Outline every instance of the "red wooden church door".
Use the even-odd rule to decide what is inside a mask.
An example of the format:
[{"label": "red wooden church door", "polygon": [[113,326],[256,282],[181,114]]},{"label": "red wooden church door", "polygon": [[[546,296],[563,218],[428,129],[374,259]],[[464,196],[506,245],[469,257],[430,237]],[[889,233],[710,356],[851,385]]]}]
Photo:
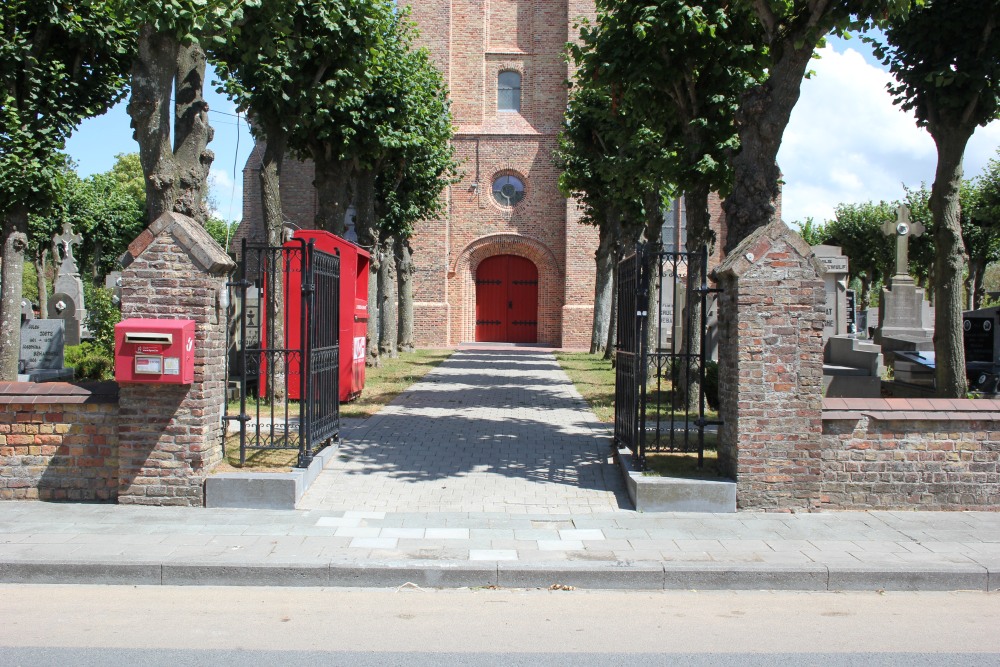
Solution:
[{"label": "red wooden church door", "polygon": [[518,342],[533,343],[537,341],[537,319],[538,281],[537,268],[529,259],[511,255],[499,255],[488,258],[479,264],[476,275],[476,317],[475,340],[487,342]]}]

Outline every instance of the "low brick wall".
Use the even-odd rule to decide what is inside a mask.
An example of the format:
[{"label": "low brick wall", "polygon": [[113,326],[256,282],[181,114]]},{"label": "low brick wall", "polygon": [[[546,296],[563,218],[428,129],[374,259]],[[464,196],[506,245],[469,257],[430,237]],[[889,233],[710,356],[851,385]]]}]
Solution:
[{"label": "low brick wall", "polygon": [[99,383],[0,383],[0,499],[72,500],[77,501],[115,501],[118,489],[118,385],[112,382]]},{"label": "low brick wall", "polygon": [[823,509],[1000,510],[1000,400],[902,399],[825,399],[823,403],[823,429],[820,465],[821,479],[818,507]]}]

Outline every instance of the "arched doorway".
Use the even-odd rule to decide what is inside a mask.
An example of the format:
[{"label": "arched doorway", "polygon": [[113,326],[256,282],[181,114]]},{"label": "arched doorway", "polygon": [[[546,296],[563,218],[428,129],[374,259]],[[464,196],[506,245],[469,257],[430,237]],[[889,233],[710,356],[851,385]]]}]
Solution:
[{"label": "arched doorway", "polygon": [[479,342],[508,342],[537,343],[538,271],[534,263],[523,257],[512,255],[496,255],[483,260],[476,269],[476,301],[475,340]]}]

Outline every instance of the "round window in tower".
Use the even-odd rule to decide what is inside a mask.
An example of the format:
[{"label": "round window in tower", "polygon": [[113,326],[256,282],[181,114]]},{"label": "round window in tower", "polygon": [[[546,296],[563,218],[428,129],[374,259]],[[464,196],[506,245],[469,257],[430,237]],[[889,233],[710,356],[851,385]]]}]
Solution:
[{"label": "round window in tower", "polygon": [[524,199],[524,184],[520,179],[515,176],[507,174],[496,178],[493,183],[492,189],[494,198],[499,204],[512,207]]}]

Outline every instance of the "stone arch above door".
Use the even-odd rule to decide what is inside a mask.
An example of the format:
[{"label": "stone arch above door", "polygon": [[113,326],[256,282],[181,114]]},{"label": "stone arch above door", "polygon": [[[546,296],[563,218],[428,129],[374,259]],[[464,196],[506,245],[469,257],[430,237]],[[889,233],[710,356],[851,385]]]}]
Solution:
[{"label": "stone arch above door", "polygon": [[475,273],[480,261],[496,255],[516,255],[530,260],[538,268],[538,344],[559,346],[561,337],[560,318],[565,287],[562,267],[556,256],[547,246],[534,238],[513,234],[493,234],[476,239],[467,245],[459,254],[452,267],[449,284],[449,300],[452,305],[452,328],[455,333],[454,342],[473,341],[475,334]]}]

